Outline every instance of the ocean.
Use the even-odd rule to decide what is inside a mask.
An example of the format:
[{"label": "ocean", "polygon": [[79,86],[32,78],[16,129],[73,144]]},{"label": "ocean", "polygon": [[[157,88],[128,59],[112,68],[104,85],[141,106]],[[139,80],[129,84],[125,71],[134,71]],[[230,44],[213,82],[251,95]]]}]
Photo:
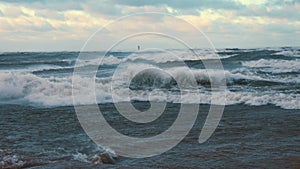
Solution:
[{"label": "ocean", "polygon": [[[207,49],[195,49],[191,50],[173,49],[162,51],[151,50],[147,51],[74,52],[0,52],[0,168],[165,168],[300,168],[300,84],[300,47],[280,47],[273,48],[239,49],[217,49],[217,53],[221,61],[224,70],[207,69],[205,63],[212,65],[217,61],[215,53]],[[183,104],[199,106],[199,112],[192,129],[180,143],[171,149],[159,155],[145,158],[118,157],[115,164],[94,164],[90,159],[109,148],[95,143],[84,131],[77,117],[74,106],[84,106],[96,103],[106,120],[119,132],[132,137],[146,138],[159,134],[168,129],[176,119],[180,108]],[[226,89],[219,95],[226,95],[226,102],[220,100],[219,104],[225,106],[223,116],[216,130],[206,142],[199,144],[199,134],[203,126],[212,102],[212,81],[226,82]],[[154,103],[166,103],[166,107],[159,118],[149,123],[133,123],[119,114],[115,103],[129,103],[142,112],[146,110]],[[190,91],[197,91],[198,100],[190,96]],[[80,69],[81,73],[74,75],[74,68]],[[78,56],[83,53],[84,57],[78,62]],[[90,84],[91,74],[96,76]],[[200,54],[194,57],[194,51]],[[193,80],[188,74],[193,73]],[[218,104],[218,99],[213,102]],[[129,79],[130,83],[124,83]]]}]

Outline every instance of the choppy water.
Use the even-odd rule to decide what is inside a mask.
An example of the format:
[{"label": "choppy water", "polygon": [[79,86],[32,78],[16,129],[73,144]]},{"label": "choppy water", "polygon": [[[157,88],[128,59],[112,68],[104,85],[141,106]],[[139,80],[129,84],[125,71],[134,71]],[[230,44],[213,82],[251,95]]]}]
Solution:
[{"label": "choppy water", "polygon": [[[218,50],[225,71],[206,69],[201,61],[213,63],[215,58],[210,50],[194,50],[201,54],[195,57],[190,51],[182,50],[172,50],[165,52],[160,51],[132,52],[113,52],[107,53],[98,69],[97,76],[95,80],[96,95],[98,103],[106,103],[120,101],[128,101],[128,97],[124,95],[124,89],[128,87],[119,79],[112,79],[115,85],[112,90],[111,87],[111,79],[115,72],[116,68],[123,73],[120,77],[125,77],[131,79],[130,87],[131,91],[130,96],[132,100],[143,101],[148,100],[148,94],[150,90],[154,100],[180,103],[179,91],[177,84],[182,82],[183,88],[188,89],[191,85],[191,79],[186,75],[190,70],[196,79],[200,93],[200,100],[195,101],[198,103],[210,103],[210,80],[226,80],[227,86],[227,100],[226,105],[238,104],[257,105],[255,106],[271,104],[278,106],[285,109],[299,109],[300,103],[299,90],[300,64],[300,48],[268,48],[266,49],[234,49]],[[2,53],[0,56],[0,94],[0,102],[5,103],[15,103],[45,106],[63,106],[72,105],[72,77],[75,64],[79,53],[75,52],[55,52],[51,53]],[[94,101],[85,96],[94,93],[92,84],[87,84],[86,76],[76,76],[79,87],[75,90],[82,91],[86,91],[78,95],[83,98],[81,104],[88,104]],[[83,70],[88,70],[92,67],[98,67],[98,61],[104,53],[98,52],[85,53],[85,60],[80,62],[76,66]],[[155,69],[162,69],[171,73],[180,81],[176,83],[173,78],[169,75]],[[118,99],[113,101],[111,95],[111,90],[117,94]],[[225,79],[221,79],[220,73],[225,73]],[[213,72],[211,79],[210,79],[207,72]],[[161,97],[161,92],[165,93],[166,97]],[[132,77],[136,72],[139,72],[136,76]],[[191,103],[196,100],[190,100]],[[184,61],[184,65],[180,64]]]},{"label": "choppy water", "polygon": [[[4,161],[11,161],[12,165],[27,167],[34,166],[45,168],[63,168],[67,166],[73,166],[78,168],[111,167],[151,167],[156,168],[177,167],[188,167],[201,168],[226,166],[232,168],[237,166],[242,167],[299,167],[300,153],[299,123],[300,95],[300,48],[284,47],[278,48],[243,49],[221,49],[217,50],[225,71],[206,69],[202,61],[214,64],[216,57],[210,50],[195,49],[199,56],[194,56],[192,51],[180,50],[129,52],[111,52],[107,53],[98,68],[99,58],[104,52],[87,52],[83,61],[77,62],[78,52],[32,52],[0,53],[0,132],[1,136],[0,143],[0,166],[4,167]],[[135,159],[121,158],[114,166],[106,165],[94,166],[88,159],[105,149],[92,142],[81,128],[73,108],[72,89],[72,81],[75,77],[78,83],[74,89],[80,99],[76,104],[85,105],[93,103],[95,99],[89,96],[96,92],[96,102],[103,107],[103,112],[118,131],[134,136],[144,136],[154,135],[163,131],[173,122],[182,101],[181,96],[185,98],[184,103],[204,105],[204,109],[200,109],[200,114],[193,129],[184,141],[173,149],[159,156],[143,159]],[[211,98],[211,80],[225,81],[227,85],[226,92],[226,106],[224,115],[217,131],[209,141],[201,145],[197,141]],[[149,106],[149,100],[158,102],[167,101],[166,115],[154,123],[143,127],[130,124],[123,124],[113,105],[114,102],[132,101],[142,109]],[[180,89],[187,91],[194,87],[187,72],[192,72],[196,81],[200,100],[196,100],[180,92],[178,83],[182,84]],[[88,80],[91,67],[96,69],[95,90]],[[130,85],[124,83],[123,79],[117,78],[112,79],[117,68],[120,77],[131,79]],[[86,72],[79,76],[73,77],[74,66]],[[176,80],[168,74],[158,70],[165,70],[175,76]],[[124,95],[129,86],[130,91],[129,96]],[[116,95],[113,100],[111,93],[112,89]],[[221,73],[225,73],[225,79],[221,78]],[[213,77],[208,76],[209,71]]]}]

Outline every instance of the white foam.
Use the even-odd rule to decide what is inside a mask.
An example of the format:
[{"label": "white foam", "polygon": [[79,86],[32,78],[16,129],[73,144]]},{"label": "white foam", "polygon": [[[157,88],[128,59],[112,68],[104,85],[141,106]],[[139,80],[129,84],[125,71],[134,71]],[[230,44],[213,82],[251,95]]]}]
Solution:
[{"label": "white foam", "polygon": [[[226,103],[221,103],[221,101],[218,102],[218,97],[214,97],[216,103],[227,105],[244,104],[254,106],[259,106],[263,105],[272,104],[280,107],[284,109],[300,109],[300,95],[291,95],[280,93],[273,94],[263,93],[238,92],[235,92],[227,91],[224,93],[222,92],[216,93],[216,96],[220,95],[226,95]],[[200,101],[194,100],[191,98],[189,103],[210,104],[211,102],[211,94],[208,92],[204,92],[199,94],[200,98]],[[172,102],[177,103],[181,103],[180,98],[180,96],[176,95],[178,96],[173,95],[173,97],[171,97]],[[187,96],[183,95],[182,97],[189,97],[187,94]]]},{"label": "white foam", "polygon": [[38,71],[55,70],[68,68],[72,68],[72,66],[63,67],[61,66],[56,65],[44,64],[39,64],[41,65],[37,65],[29,66],[25,68],[10,69],[0,70],[0,72],[13,72],[11,71],[16,72],[34,72]]},{"label": "white foam", "polygon": [[220,56],[215,53],[216,52],[210,51],[194,50],[194,52],[185,50],[169,50],[171,51],[161,52],[155,52],[137,53],[133,54],[128,57],[129,62],[130,61],[133,61],[141,59],[143,60],[152,61],[156,63],[162,63],[178,61],[195,61],[200,60],[198,61],[204,60],[217,59],[221,59],[228,58],[233,56],[235,55],[228,55]]},{"label": "white foam", "polygon": [[[16,155],[7,155],[3,156],[0,160],[0,168],[22,168],[23,165],[24,167],[25,162],[19,159],[20,158]],[[1,154],[0,156],[1,158]]]},{"label": "white foam", "polygon": [[260,70],[265,72],[278,73],[297,72],[299,72],[300,70],[300,59],[292,60],[273,60],[259,59],[261,60],[253,61],[242,62],[242,65],[245,66],[255,68],[261,68]]},{"label": "white foam", "polygon": [[228,55],[220,56],[216,54],[212,51],[199,51],[201,50],[196,51],[197,55],[197,57],[193,52],[185,50],[167,50],[169,51],[160,52],[154,51],[140,52],[134,53],[126,57],[122,58],[116,57],[112,55],[104,57],[100,56],[96,58],[95,57],[88,59],[80,61],[80,62],[81,63],[76,66],[98,65],[101,60],[101,65],[109,65],[118,64],[126,62],[139,62],[143,63],[143,61],[151,62],[156,63],[163,63],[179,61],[187,61],[189,60],[194,61],[199,60],[199,61],[203,60],[214,59],[222,59],[230,57],[234,55]]},{"label": "white foam", "polygon": [[282,55],[290,57],[300,57],[300,51],[295,49],[293,50],[286,50],[280,51],[275,53],[274,55]]},{"label": "white foam", "polygon": [[118,158],[118,156],[116,152],[110,148],[104,148],[104,151],[108,153],[111,157],[116,158]]},{"label": "white foam", "polygon": [[[190,91],[188,86],[189,78],[186,74],[187,69],[182,67],[178,67],[167,71],[171,71],[175,76],[179,76],[179,80],[186,84],[186,88],[181,90],[187,90],[181,94],[172,90],[153,89],[152,91],[148,90],[132,90],[129,94],[129,96],[125,95],[126,91],[126,88],[122,80],[116,79],[114,88],[111,88],[110,78],[97,78],[95,82],[96,93],[94,90],[93,85],[88,77],[82,77],[76,76],[78,84],[74,90],[75,96],[81,98],[74,104],[78,104],[82,105],[95,103],[94,95],[96,95],[96,103],[120,102],[133,100],[146,101],[154,101],[163,102],[165,101],[177,103],[196,103],[209,104],[211,101],[211,92],[204,90],[199,91],[200,100],[197,100],[190,95],[188,91]],[[23,102],[40,106],[58,106],[73,105],[72,92],[72,77],[56,78],[57,77],[44,78],[28,73],[21,73],[15,72],[5,73],[1,72],[0,75],[0,102]],[[230,105],[235,104],[260,105],[273,104],[281,107],[285,109],[300,109],[300,99],[299,94],[289,94],[279,93],[275,91],[257,92],[233,92],[227,91],[226,93],[227,102],[222,104]],[[191,70],[198,81],[208,80],[207,70]],[[226,80],[227,81],[243,78],[256,78],[237,74],[233,74],[225,70]],[[131,78],[132,74],[131,74],[135,69],[140,70],[137,66],[133,67],[125,67],[128,72],[124,71],[124,74]],[[218,74],[223,72],[214,71],[213,78],[217,81],[221,81],[225,79],[218,78]],[[155,72],[154,76],[161,76],[162,79],[168,79],[164,83],[168,82],[171,77],[165,77],[165,74],[160,74]],[[112,94],[111,90],[113,90],[116,95],[116,99],[112,101]],[[146,65],[138,65],[144,67]],[[216,96],[214,99],[218,99]]]},{"label": "white foam", "polygon": [[96,66],[100,64],[101,65],[108,65],[119,64],[127,60],[125,59],[127,58],[119,58],[112,55],[111,55],[107,57],[100,57],[94,58],[83,60],[82,60],[79,62],[80,64],[77,63],[77,67],[87,66],[96,65]]},{"label": "white foam", "polygon": [[73,154],[73,159],[81,162],[85,162],[88,163],[89,161],[88,160],[88,156],[86,154],[78,153],[77,154]]},{"label": "white foam", "polygon": [[300,109],[300,95],[297,94],[291,95],[280,93],[268,94],[270,93],[259,93],[239,92],[227,92],[227,105],[240,104],[254,105],[255,106],[271,104],[278,106],[285,109]]},{"label": "white foam", "polygon": [[[43,64],[39,65],[31,66],[24,70],[24,72],[29,71],[33,72],[34,71],[43,71],[47,70],[60,69],[66,68],[68,67],[64,67],[56,65]],[[71,68],[70,66],[69,68]]]}]

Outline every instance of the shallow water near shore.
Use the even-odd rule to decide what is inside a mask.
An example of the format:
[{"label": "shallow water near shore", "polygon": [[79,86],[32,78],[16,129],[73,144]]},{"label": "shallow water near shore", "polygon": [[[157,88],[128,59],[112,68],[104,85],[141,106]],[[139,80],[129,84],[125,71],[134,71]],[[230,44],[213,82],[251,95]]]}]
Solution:
[{"label": "shallow water near shore", "polygon": [[[193,128],[188,135],[182,142],[172,149],[160,155],[152,157],[139,159],[135,159],[120,157],[115,164],[92,164],[88,159],[99,153],[104,151],[102,147],[97,145],[92,141],[88,137],[80,126],[73,107],[41,108],[18,105],[1,105],[0,108],[1,115],[0,124],[1,159],[13,158],[16,165],[38,168],[64,168],[68,166],[74,168],[187,168],[238,168],[242,167],[251,168],[298,168],[300,165],[300,137],[299,118],[300,112],[297,110],[285,110],[275,106],[271,105],[253,107],[253,106],[240,105],[226,106],[222,119],[216,131],[208,141],[202,144],[198,144],[198,138],[209,107],[208,105],[200,105],[200,112]],[[173,104],[167,104],[167,108],[162,117],[151,124],[137,127],[135,124],[123,123],[122,118],[117,114],[113,104],[103,104],[99,106],[104,114],[115,129],[125,134],[135,136],[146,137],[164,131],[172,122],[176,118],[180,104]],[[138,108],[147,107],[148,102],[137,102],[133,104]]]}]

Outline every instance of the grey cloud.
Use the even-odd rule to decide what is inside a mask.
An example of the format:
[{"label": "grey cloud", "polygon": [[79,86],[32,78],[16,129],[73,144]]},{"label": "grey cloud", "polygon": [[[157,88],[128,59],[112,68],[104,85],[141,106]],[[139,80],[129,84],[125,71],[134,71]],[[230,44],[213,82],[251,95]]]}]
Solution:
[{"label": "grey cloud", "polygon": [[[122,8],[120,5],[116,4],[112,1],[108,0],[100,0],[96,1],[90,0],[29,0],[25,1],[21,0],[4,0],[4,2],[18,5],[22,4],[21,5],[34,9],[42,10],[46,10],[55,12],[59,11],[59,12],[63,11],[72,10],[79,10],[84,11],[97,15],[99,14],[108,16],[112,16],[121,15],[122,13]],[[45,16],[45,12],[40,12],[36,15],[43,17]],[[60,20],[60,16],[56,15],[56,16],[52,15]]]},{"label": "grey cloud", "polygon": [[152,6],[159,5],[166,5],[170,7],[179,9],[196,8],[196,9],[200,8],[204,8],[223,9],[239,9],[243,7],[242,5],[237,3],[233,1],[225,0],[212,0],[208,1],[194,0],[171,0],[167,1],[157,0],[114,0],[112,1],[118,4],[130,6],[144,6],[148,5]]},{"label": "grey cloud", "polygon": [[93,12],[106,14],[111,15],[118,15],[122,14],[122,9],[121,11],[122,6],[134,6],[138,7],[143,6],[155,6],[164,5],[184,11],[186,11],[189,9],[212,8],[213,9],[240,9],[244,7],[242,5],[231,0],[211,0],[207,1],[197,0],[100,0],[96,1],[88,0],[39,0],[3,0],[4,2],[9,3],[14,3],[21,4],[29,6],[33,8],[45,9],[49,9],[59,11],[74,9],[75,10],[83,10],[83,8],[87,9]]},{"label": "grey cloud", "polygon": [[296,5],[294,4],[300,3],[300,0],[272,0],[268,1],[265,5],[270,6],[275,6],[290,5]]},{"label": "grey cloud", "polygon": [[[53,11],[78,10],[82,10],[87,12],[93,15],[103,15],[109,17],[121,16],[125,14],[123,10],[125,6],[136,6],[134,7],[150,6],[163,7],[168,6],[176,9],[176,13],[173,14],[181,15],[184,14],[195,15],[199,15],[199,11],[209,8],[212,9],[219,9],[234,10],[238,12],[238,15],[247,16],[267,16],[269,17],[280,18],[299,19],[300,14],[299,11],[294,11],[289,9],[295,4],[300,3],[300,0],[270,0],[260,6],[256,6],[255,10],[251,9],[251,7],[245,6],[233,0],[211,0],[207,1],[199,0],[100,0],[96,1],[88,0],[63,0],[65,1],[57,0],[25,0],[27,1],[19,0],[2,0],[2,2],[10,3],[14,3],[21,4],[34,9]],[[61,20],[61,16],[57,15],[50,15],[50,16]],[[43,12],[36,14],[42,17],[47,17]],[[266,7],[270,7],[275,10],[270,11],[266,11]],[[272,8],[275,6],[282,6],[282,8]]]},{"label": "grey cloud", "polygon": [[81,3],[81,8],[82,6],[83,10],[93,14],[99,15],[98,14],[109,16],[115,16],[122,15],[122,8],[120,5],[116,4],[111,1],[106,0],[102,0],[100,1],[86,1],[85,3]]},{"label": "grey cloud", "polygon": [[2,2],[11,3],[30,3],[40,1],[42,0],[25,0],[27,1],[19,0],[1,0]]},{"label": "grey cloud", "polygon": [[40,26],[33,26],[29,29],[32,30],[39,32],[45,32],[53,30],[55,30],[55,29],[51,24],[46,21]]},{"label": "grey cloud", "polygon": [[33,24],[21,27],[22,28],[16,27],[14,28],[16,32],[21,33],[27,34],[34,33],[34,32],[37,33],[47,32],[49,31],[56,30],[49,22],[45,21],[44,21],[39,24],[40,25],[35,25]]},{"label": "grey cloud", "polygon": [[16,7],[10,7],[8,8],[3,11],[2,15],[6,17],[15,18],[21,16],[26,16],[28,15],[24,13],[20,8]]},{"label": "grey cloud", "polygon": [[81,10],[82,8],[80,4],[81,2],[85,2],[84,1],[76,0],[25,0],[27,1],[21,0],[2,0],[2,2],[10,3],[18,5],[20,5],[20,4],[30,8],[39,9],[48,9],[56,11],[73,10]]},{"label": "grey cloud", "polygon": [[[208,1],[194,0],[168,0],[170,1],[154,0],[111,0],[118,4],[130,6],[138,6],[136,7],[149,5],[151,6],[166,5],[173,8],[177,9],[177,14],[184,14],[199,15],[202,9],[212,8],[210,9],[218,9],[233,10],[237,12],[241,16],[264,16],[272,18],[285,18],[295,20],[300,18],[300,12],[293,8],[296,4],[300,3],[300,0],[272,0],[268,1],[264,4],[255,7],[255,10],[251,7],[246,6],[231,0],[212,0]],[[267,12],[266,7],[270,7],[272,10]],[[273,8],[279,6],[282,8]]]},{"label": "grey cloud", "polygon": [[238,10],[238,15],[245,16],[258,16],[262,17],[279,18],[285,18],[291,20],[299,20],[300,18],[300,11],[293,9],[293,6],[287,6],[280,8],[274,8],[274,6],[269,6],[271,10],[269,11],[267,10],[267,6],[266,6],[262,5],[264,6],[259,6],[254,9],[249,8],[239,11]]},{"label": "grey cloud", "polygon": [[281,18],[285,18],[299,20],[300,18],[300,12],[296,10],[282,9],[284,10],[275,10],[277,9],[273,10],[269,12],[264,13],[263,15],[270,17]]},{"label": "grey cloud", "polygon": [[63,13],[59,13],[54,11],[44,10],[36,10],[35,12],[35,16],[41,17],[44,18],[48,18],[58,20],[64,20],[64,15]]}]

